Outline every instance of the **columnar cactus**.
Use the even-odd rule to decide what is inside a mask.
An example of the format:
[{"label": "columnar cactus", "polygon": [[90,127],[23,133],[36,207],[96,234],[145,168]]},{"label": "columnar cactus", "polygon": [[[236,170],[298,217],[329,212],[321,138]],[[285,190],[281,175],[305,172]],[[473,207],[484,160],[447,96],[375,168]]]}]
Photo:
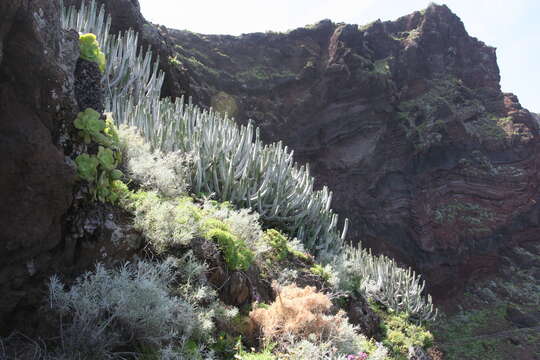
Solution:
[{"label": "columnar cactus", "polygon": [[406,269],[399,267],[395,261],[385,256],[374,256],[369,250],[354,247],[346,246],[344,252],[335,260],[335,264],[340,282],[339,286],[346,291],[356,290],[361,292],[369,298],[379,302],[398,312],[405,312],[422,321],[433,320],[437,315],[437,311],[434,307],[431,296],[424,296],[425,281],[410,268]]},{"label": "columnar cactus", "polygon": [[322,257],[338,251],[346,234],[346,224],[344,231],[338,231],[338,216],[330,209],[332,194],[325,186],[320,192],[313,189],[314,181],[307,166],[298,166],[293,160],[293,153],[280,143],[264,145],[258,136],[258,130],[251,123],[246,126],[238,127],[234,121],[212,111],[205,111],[191,104],[185,104],[183,100],[160,99],[160,91],[165,75],[158,70],[158,62],[152,62],[152,54],[148,51],[144,56],[138,46],[138,37],[132,30],[116,36],[109,35],[110,18],[105,16],[104,7],[99,8],[93,0],[88,7],[83,5],[78,11],[73,8],[63,11],[63,24],[65,28],[74,28],[81,32],[90,32],[96,35],[108,59],[103,81],[106,86],[106,109],[114,113],[118,124],[136,125],[154,148],[164,151],[182,150],[196,155],[196,165],[191,178],[192,191],[214,193],[219,200],[231,202],[239,206],[252,208],[260,213],[262,219],[279,225],[296,237],[303,241],[306,247]]}]

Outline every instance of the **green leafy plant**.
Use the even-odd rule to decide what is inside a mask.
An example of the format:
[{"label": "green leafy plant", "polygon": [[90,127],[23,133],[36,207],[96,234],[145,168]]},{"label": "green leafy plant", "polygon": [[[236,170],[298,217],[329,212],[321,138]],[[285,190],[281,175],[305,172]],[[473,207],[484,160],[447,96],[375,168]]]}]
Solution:
[{"label": "green leafy plant", "polygon": [[97,168],[99,164],[99,160],[95,156],[87,154],[82,154],[77,157],[75,161],[77,165],[78,176],[83,179],[89,182],[94,182],[97,177]]},{"label": "green leafy plant", "polygon": [[81,34],[79,38],[80,44],[80,55],[82,59],[93,62],[97,63],[101,72],[105,71],[106,62],[106,58],[104,53],[100,49],[99,43],[97,40],[96,35],[89,33],[87,34]]},{"label": "green leafy plant", "polygon": [[80,129],[79,134],[84,140],[85,144],[90,144],[92,140],[96,140],[96,139],[106,127],[105,121],[100,119],[101,115],[93,109],[88,108],[84,111],[79,113],[74,121],[75,128]]},{"label": "green leafy plant", "polygon": [[239,337],[235,337],[229,333],[222,331],[218,335],[216,341],[212,346],[212,350],[221,358],[229,359],[233,357],[236,353],[237,344],[240,339]]},{"label": "green leafy plant", "polygon": [[265,232],[265,238],[270,246],[275,250],[277,254],[278,260],[282,260],[286,258],[290,252],[289,250],[288,241],[287,237],[277,230],[273,229],[270,229]]},{"label": "green leafy plant", "polygon": [[244,241],[232,233],[230,226],[226,224],[222,221],[214,218],[206,218],[201,227],[204,233],[204,237],[209,240],[215,241],[218,245],[223,253],[226,262],[229,267],[234,270],[247,270],[253,261],[254,259],[254,254],[248,247]]},{"label": "green leafy plant", "polygon": [[89,144],[93,141],[98,143],[101,145],[109,147],[119,147],[119,142],[118,135],[111,116],[107,116],[105,121],[101,119],[101,114],[90,108],[87,109],[79,113],[74,121],[74,125],[79,131],[79,135],[83,138],[85,143]]},{"label": "green leafy plant", "polygon": [[90,192],[94,199],[104,202],[116,203],[128,191],[127,187],[121,180],[123,173],[117,167],[121,160],[121,153],[119,149],[119,138],[112,117],[108,116],[105,121],[100,119],[100,114],[94,110],[89,108],[83,112],[79,113],[74,122],[75,127],[80,130],[79,134],[83,138],[85,143],[90,144],[93,140],[99,144],[97,155],[84,153],[78,156],[75,160],[77,167],[77,171],[80,178],[90,183]]},{"label": "green leafy plant", "polygon": [[288,237],[281,232],[275,229],[269,229],[265,232],[264,237],[265,241],[273,248],[277,255],[277,260],[282,261],[290,255],[299,258],[303,260],[307,260],[311,257],[308,254],[295,248],[295,246]]},{"label": "green leafy plant", "polygon": [[236,345],[236,349],[237,353],[234,355],[234,359],[243,360],[277,360],[276,356],[271,353],[275,347],[275,343],[269,343],[259,352],[255,352],[253,348],[251,352],[244,351],[240,337]]}]

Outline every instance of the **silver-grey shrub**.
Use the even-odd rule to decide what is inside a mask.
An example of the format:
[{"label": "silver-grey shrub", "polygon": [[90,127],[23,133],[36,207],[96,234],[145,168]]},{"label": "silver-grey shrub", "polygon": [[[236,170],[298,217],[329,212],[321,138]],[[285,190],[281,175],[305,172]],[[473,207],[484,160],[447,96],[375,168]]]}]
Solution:
[{"label": "silver-grey shrub", "polygon": [[137,343],[160,347],[166,345],[178,337],[191,337],[197,322],[197,314],[193,306],[181,298],[170,295],[170,287],[175,275],[172,261],[157,263],[141,261],[136,264],[127,263],[119,268],[111,270],[98,263],[94,271],[82,275],[67,291],[58,277],[52,276],[49,286],[49,305],[61,318],[61,345],[60,354],[71,359],[103,359],[121,357],[123,353],[114,353],[120,347]]},{"label": "silver-grey shrub", "polygon": [[182,246],[187,246],[198,232],[199,228],[199,224],[193,212],[198,209],[189,199],[173,200],[161,198],[156,192],[151,191],[138,196],[139,197],[133,206],[134,220],[134,226],[137,230],[141,231],[158,252],[162,253],[171,248]]},{"label": "silver-grey shrub", "polygon": [[128,176],[140,184],[143,188],[156,190],[163,195],[169,197],[174,197],[187,193],[190,170],[192,163],[191,156],[178,151],[174,152],[164,153],[158,150],[152,150],[149,144],[139,134],[137,128],[121,125],[118,131],[119,138],[120,140],[124,166]]}]

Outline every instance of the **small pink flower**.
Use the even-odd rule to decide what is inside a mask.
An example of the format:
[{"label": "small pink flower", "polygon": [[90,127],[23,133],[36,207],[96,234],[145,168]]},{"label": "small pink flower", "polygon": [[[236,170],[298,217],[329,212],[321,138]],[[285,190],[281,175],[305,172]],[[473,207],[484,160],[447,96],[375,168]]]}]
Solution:
[{"label": "small pink flower", "polygon": [[347,356],[347,360],[367,360],[369,355],[363,352],[362,352],[357,355],[352,354]]}]

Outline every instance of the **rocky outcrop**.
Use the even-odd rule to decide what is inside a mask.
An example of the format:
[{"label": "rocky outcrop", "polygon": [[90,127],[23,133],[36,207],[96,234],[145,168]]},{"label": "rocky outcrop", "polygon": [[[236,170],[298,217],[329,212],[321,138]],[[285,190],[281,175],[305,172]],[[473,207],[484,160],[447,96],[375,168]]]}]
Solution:
[{"label": "rocky outcrop", "polygon": [[0,164],[0,263],[0,315],[10,313],[19,303],[27,301],[29,294],[25,285],[34,274],[52,263],[48,251],[59,246],[62,238],[62,219],[72,201],[72,190],[75,180],[75,170],[65,162],[63,153],[58,144],[65,119],[73,117],[77,108],[73,95],[73,73],[78,54],[78,35],[60,30],[58,14],[59,6],[48,1],[30,1],[15,0],[0,3],[1,24],[0,41],[2,52],[0,63],[0,150],[2,157]]},{"label": "rocky outcrop", "polygon": [[62,30],[60,24],[60,6],[58,1],[38,0],[12,0],[0,2],[0,155],[0,242],[0,337],[15,329],[30,334],[40,323],[36,309],[45,303],[47,278],[54,273],[61,273],[69,279],[99,261],[110,263],[131,256],[140,246],[138,234],[133,231],[125,214],[110,206],[88,203],[77,187],[75,166],[72,159],[81,146],[72,125],[80,106],[85,106],[84,101],[99,105],[100,99],[90,99],[87,92],[76,94],[75,88],[89,90],[80,82],[87,76],[79,72],[76,80],[76,65],[79,58],[79,38],[77,32]]}]

